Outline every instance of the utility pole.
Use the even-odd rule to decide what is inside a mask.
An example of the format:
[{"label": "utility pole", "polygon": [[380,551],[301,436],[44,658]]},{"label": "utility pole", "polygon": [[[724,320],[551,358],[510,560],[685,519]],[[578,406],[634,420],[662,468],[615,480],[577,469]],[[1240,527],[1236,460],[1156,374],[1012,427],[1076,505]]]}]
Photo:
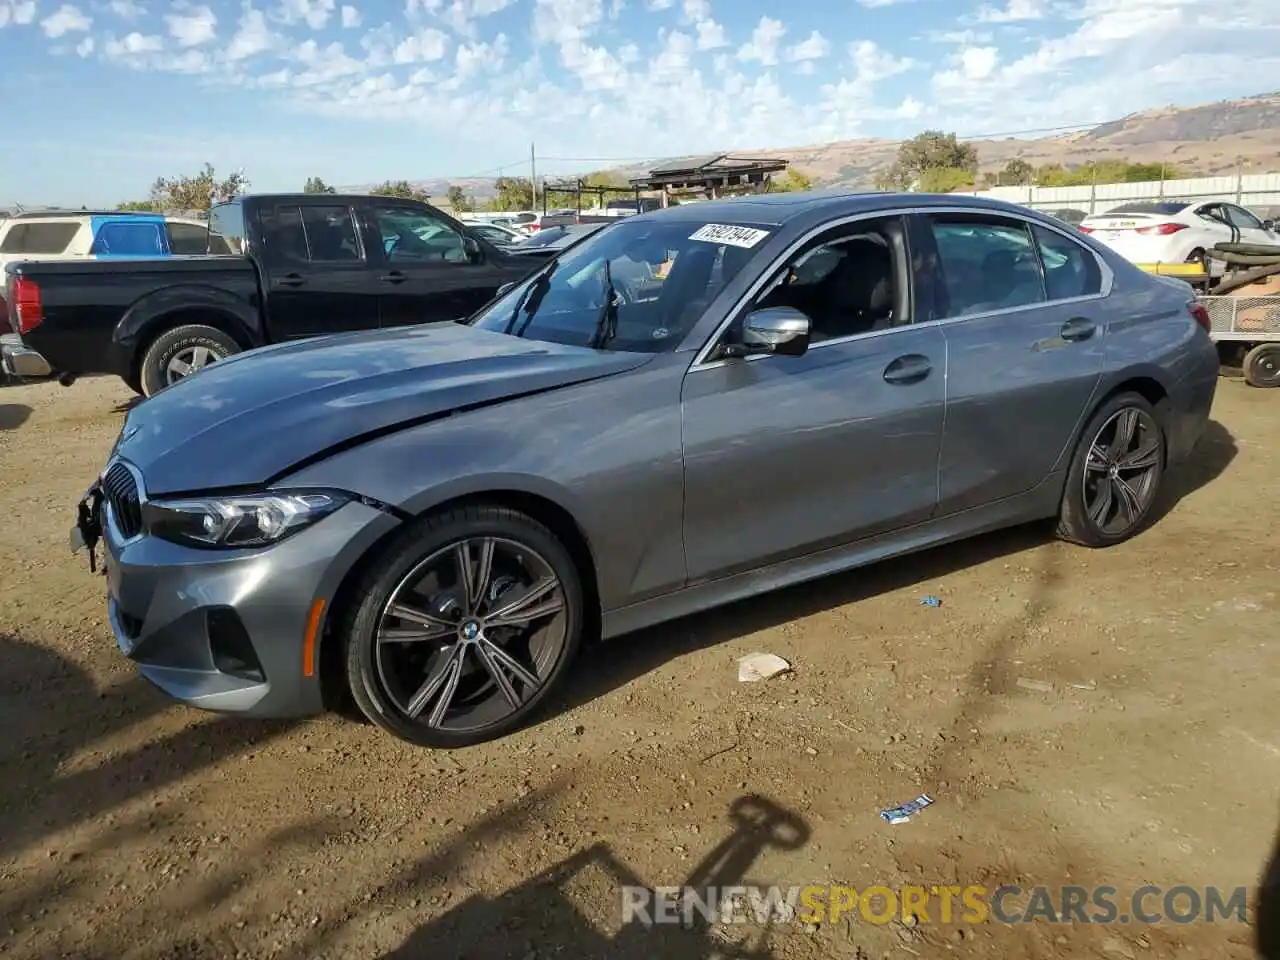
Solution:
[{"label": "utility pole", "polygon": [[538,210],[538,200],[535,145],[532,142],[530,146],[531,192],[533,210]]}]

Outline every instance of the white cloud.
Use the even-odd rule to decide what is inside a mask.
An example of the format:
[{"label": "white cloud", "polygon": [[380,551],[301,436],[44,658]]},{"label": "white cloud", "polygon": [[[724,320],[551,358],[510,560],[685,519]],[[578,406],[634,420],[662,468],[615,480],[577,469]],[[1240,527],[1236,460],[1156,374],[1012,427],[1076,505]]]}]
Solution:
[{"label": "white cloud", "polygon": [[282,39],[269,28],[263,11],[248,7],[242,15],[237,32],[232,38],[224,53],[226,59],[233,62],[247,59],[274,50],[280,43]]},{"label": "white cloud", "polygon": [[344,4],[341,8],[341,24],[343,28],[352,29],[360,26],[362,22],[362,17],[360,12],[356,7]]},{"label": "white cloud", "polygon": [[709,19],[711,15],[711,0],[683,0],[682,9],[683,17],[687,22],[694,23]]},{"label": "white cloud", "polygon": [[1042,0],[1008,0],[1004,7],[985,5],[978,10],[974,20],[981,23],[1008,23],[1043,19],[1048,13]]},{"label": "white cloud", "polygon": [[649,11],[660,11],[668,9],[674,6],[675,0],[647,0],[646,6]]},{"label": "white cloud", "polygon": [[830,43],[819,31],[813,30],[808,38],[787,48],[784,56],[786,60],[794,62],[806,62],[824,58],[830,51]]},{"label": "white cloud", "polygon": [[35,17],[36,8],[34,0],[0,0],[0,28],[5,27],[11,23],[15,25],[29,25]]},{"label": "white cloud", "polygon": [[180,47],[194,47],[213,41],[216,37],[217,17],[208,6],[192,8],[187,12],[169,15],[165,17],[171,35],[178,43]]},{"label": "white cloud", "polygon": [[72,32],[85,32],[90,29],[92,22],[91,18],[87,16],[78,8],[69,4],[64,4],[54,13],[41,21],[41,26],[46,36],[50,38],[57,38]]},{"label": "white cloud", "polygon": [[82,58],[86,58],[91,55],[95,47],[94,37],[86,36],[78,42],[75,48],[75,52]]},{"label": "white cloud", "polygon": [[862,41],[850,46],[850,52],[857,78],[860,82],[873,84],[908,71],[915,66],[915,62],[909,58],[895,56],[882,48],[872,41]]},{"label": "white cloud", "polygon": [[584,41],[598,26],[604,18],[604,10],[601,0],[535,0],[533,20],[533,37],[535,43],[568,44]]},{"label": "white cloud", "polygon": [[392,61],[397,64],[406,64],[437,61],[444,57],[448,49],[449,37],[441,31],[433,28],[425,28],[406,38],[396,45],[392,53]]},{"label": "white cloud", "polygon": [[159,52],[163,49],[163,39],[156,35],[145,35],[138,32],[131,32],[120,40],[110,39],[104,45],[104,52],[107,57],[113,59],[124,59],[140,55]]},{"label": "white cloud", "polygon": [[697,49],[703,51],[718,49],[728,45],[729,41],[722,25],[711,19],[700,20],[695,24]]},{"label": "white cloud", "polygon": [[778,46],[786,31],[785,25],[780,21],[763,15],[752,33],[750,41],[738,50],[738,59],[745,61],[757,61],[766,66],[776,65],[778,61]]},{"label": "white cloud", "polygon": [[285,25],[304,23],[313,30],[319,30],[325,27],[336,6],[336,0],[281,0],[279,6],[273,11],[272,18]]},{"label": "white cloud", "polygon": [[995,69],[998,61],[998,50],[991,45],[981,47],[967,47],[961,50],[957,58],[961,75],[967,80],[982,80],[991,75]]},{"label": "white cloud", "polygon": [[136,19],[144,15],[146,11],[144,7],[135,0],[111,0],[109,6],[112,12],[123,19]]}]

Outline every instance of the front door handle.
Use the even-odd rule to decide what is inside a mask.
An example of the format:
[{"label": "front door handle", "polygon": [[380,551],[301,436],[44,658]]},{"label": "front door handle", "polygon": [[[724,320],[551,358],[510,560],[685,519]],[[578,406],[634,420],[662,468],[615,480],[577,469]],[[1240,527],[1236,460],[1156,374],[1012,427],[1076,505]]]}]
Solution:
[{"label": "front door handle", "polygon": [[1096,331],[1096,327],[1093,322],[1085,318],[1078,317],[1067,320],[1063,325],[1060,331],[1060,336],[1062,340],[1070,342],[1078,342],[1090,339]]},{"label": "front door handle", "polygon": [[928,376],[932,368],[931,362],[926,356],[915,354],[911,354],[897,357],[884,370],[883,377],[886,382],[898,385],[905,385],[920,382]]},{"label": "front door handle", "polygon": [[277,278],[277,285],[282,286],[293,287],[302,286],[305,282],[305,278],[301,275],[297,273],[289,273]]},{"label": "front door handle", "polygon": [[401,283],[409,278],[406,274],[398,270],[394,270],[378,278],[381,282],[395,284]]}]

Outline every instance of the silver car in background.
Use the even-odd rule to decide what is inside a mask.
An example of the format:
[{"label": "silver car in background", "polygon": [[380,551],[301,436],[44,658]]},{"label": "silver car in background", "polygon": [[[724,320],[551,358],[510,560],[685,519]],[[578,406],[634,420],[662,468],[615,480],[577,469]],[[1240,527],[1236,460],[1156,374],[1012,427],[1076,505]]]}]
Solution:
[{"label": "silver car in background", "polygon": [[614,636],[768,590],[1023,521],[1056,517],[1060,536],[1091,548],[1121,543],[1150,522],[1166,470],[1189,455],[1206,424],[1218,367],[1204,312],[1184,286],[1149,276],[1065,223],[1012,204],[956,196],[787,194],[679,207],[625,218],[568,248],[464,322],[382,330],[265,347],[218,363],[137,405],[78,513],[77,536],[104,539],[109,618],[120,648],[160,689],[193,706],[258,716],[312,715],[348,697],[377,725],[413,743],[448,748],[497,737],[527,722],[562,679],[584,639]]}]

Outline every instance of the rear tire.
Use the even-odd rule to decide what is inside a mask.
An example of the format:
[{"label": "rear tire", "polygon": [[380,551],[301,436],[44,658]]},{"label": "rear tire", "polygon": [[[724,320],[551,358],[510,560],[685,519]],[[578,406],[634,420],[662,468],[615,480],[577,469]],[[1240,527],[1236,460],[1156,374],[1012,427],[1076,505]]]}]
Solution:
[{"label": "rear tire", "polygon": [[240,346],[231,336],[219,329],[207,325],[189,324],[160,333],[147,349],[140,366],[139,385],[143,394],[149,397],[180,379],[208,365],[240,351]]},{"label": "rear tire", "polygon": [[1255,346],[1245,355],[1242,365],[1243,376],[1247,384],[1254,387],[1280,387],[1280,343],[1268,343]]},{"label": "rear tire", "polygon": [[1110,546],[1125,541],[1141,531],[1150,520],[1163,480],[1167,445],[1160,419],[1152,405],[1138,393],[1124,392],[1109,399],[1096,410],[1083,431],[1069,467],[1056,534],[1066,541],[1093,548]]}]

